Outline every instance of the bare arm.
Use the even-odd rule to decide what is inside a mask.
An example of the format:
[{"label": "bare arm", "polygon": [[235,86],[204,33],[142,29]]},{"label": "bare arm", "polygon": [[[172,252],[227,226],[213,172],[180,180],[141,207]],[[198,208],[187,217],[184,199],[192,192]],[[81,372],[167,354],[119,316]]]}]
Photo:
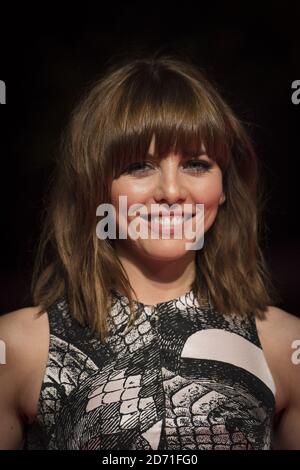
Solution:
[{"label": "bare arm", "polygon": [[286,405],[279,415],[273,431],[273,448],[276,450],[300,450],[300,319],[276,307],[270,307],[274,319],[269,333],[272,337],[273,352],[272,353],[275,358],[278,365],[280,377],[287,393],[287,401]]},{"label": "bare arm", "polygon": [[300,414],[299,397],[297,402],[291,404],[288,408],[284,410],[278,424],[274,429],[273,446],[275,450],[300,450]]},{"label": "bare arm", "polygon": [[17,349],[17,331],[14,335],[14,321],[16,321],[16,316],[13,312],[0,318],[1,361],[0,362],[0,424],[0,449],[16,449],[20,447],[23,437],[23,424],[20,416],[18,412],[17,397],[18,390],[17,369],[18,356]]},{"label": "bare arm", "polygon": [[[40,369],[39,365],[44,363],[40,360],[39,349],[45,354],[46,345],[41,350],[39,335],[44,343],[45,335],[40,335],[41,327],[45,323],[45,319],[36,320],[36,314],[39,308],[33,307],[19,310],[0,317],[0,337],[1,345],[0,349],[1,353],[0,358],[0,450],[21,449],[24,438],[25,423],[33,418],[37,396],[37,388]],[[37,364],[37,370],[34,364]]]}]

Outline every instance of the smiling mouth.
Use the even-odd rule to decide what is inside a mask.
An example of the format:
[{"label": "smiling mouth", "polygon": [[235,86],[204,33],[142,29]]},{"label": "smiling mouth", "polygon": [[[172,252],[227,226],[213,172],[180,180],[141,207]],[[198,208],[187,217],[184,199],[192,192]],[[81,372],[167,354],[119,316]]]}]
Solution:
[{"label": "smiling mouth", "polygon": [[145,215],[140,215],[141,218],[146,221],[150,223],[151,221],[154,225],[159,224],[163,226],[173,225],[173,226],[182,224],[183,223],[190,219],[195,215],[193,214],[189,214],[184,216],[180,215],[163,216],[161,215],[157,216]]}]

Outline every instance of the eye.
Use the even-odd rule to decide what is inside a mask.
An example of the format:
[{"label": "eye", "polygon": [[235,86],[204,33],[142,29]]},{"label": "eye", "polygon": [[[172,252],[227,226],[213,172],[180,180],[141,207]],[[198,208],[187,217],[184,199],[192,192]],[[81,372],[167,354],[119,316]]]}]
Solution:
[{"label": "eye", "polygon": [[139,174],[144,173],[148,166],[148,169],[151,169],[151,164],[148,162],[137,162],[132,164],[131,164],[126,168],[125,173],[130,174]]},{"label": "eye", "polygon": [[204,160],[190,160],[187,164],[186,166],[190,168],[192,171],[199,172],[205,172],[209,171],[212,167],[212,165],[208,162]]},{"label": "eye", "polygon": [[[193,173],[204,173],[209,171],[213,167],[210,163],[204,160],[190,160],[183,166],[188,169],[188,172]],[[142,175],[146,173],[150,170],[154,169],[153,165],[149,162],[136,162],[129,165],[124,171],[124,173],[132,175]]]}]

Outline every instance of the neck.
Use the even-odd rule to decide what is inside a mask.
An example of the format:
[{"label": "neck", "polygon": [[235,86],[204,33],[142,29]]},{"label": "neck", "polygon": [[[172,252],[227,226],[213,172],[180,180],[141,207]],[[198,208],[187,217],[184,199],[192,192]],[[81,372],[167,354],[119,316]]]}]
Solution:
[{"label": "neck", "polygon": [[138,255],[132,251],[124,251],[121,246],[117,246],[116,252],[129,279],[131,285],[136,293],[138,301],[147,304],[154,304],[176,298],[184,294],[190,290],[195,277],[196,268],[195,263],[195,252],[190,251],[182,258],[171,260],[154,259],[150,257]]}]

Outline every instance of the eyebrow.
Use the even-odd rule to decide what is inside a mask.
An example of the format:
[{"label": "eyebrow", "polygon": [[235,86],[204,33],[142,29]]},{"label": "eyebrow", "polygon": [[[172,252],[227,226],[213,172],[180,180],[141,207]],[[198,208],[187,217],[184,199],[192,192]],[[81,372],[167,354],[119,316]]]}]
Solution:
[{"label": "eyebrow", "polygon": [[[182,152],[182,156],[185,158],[189,157],[192,158],[203,156],[207,156],[208,159],[211,159],[210,158],[204,150],[198,151],[192,150],[189,150]],[[148,152],[146,155],[146,158],[158,158],[157,154],[152,154]]]}]

